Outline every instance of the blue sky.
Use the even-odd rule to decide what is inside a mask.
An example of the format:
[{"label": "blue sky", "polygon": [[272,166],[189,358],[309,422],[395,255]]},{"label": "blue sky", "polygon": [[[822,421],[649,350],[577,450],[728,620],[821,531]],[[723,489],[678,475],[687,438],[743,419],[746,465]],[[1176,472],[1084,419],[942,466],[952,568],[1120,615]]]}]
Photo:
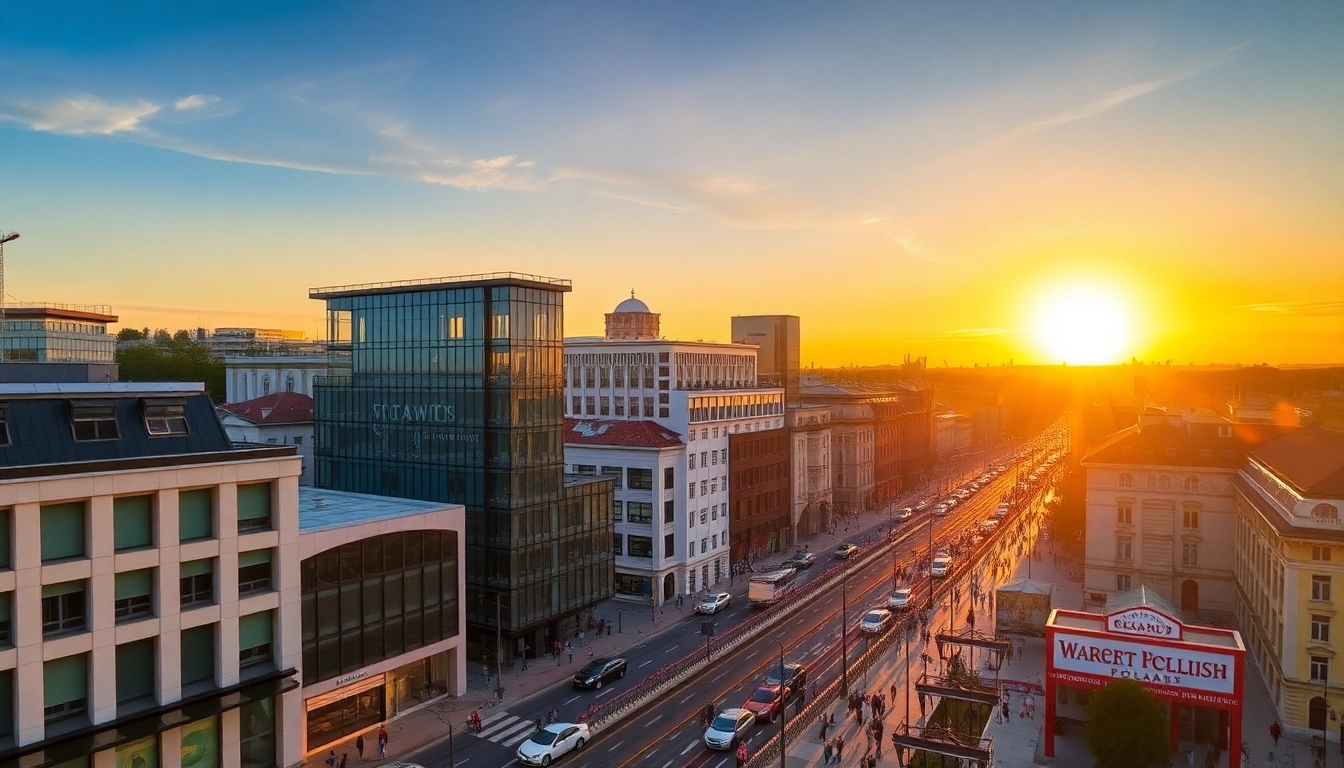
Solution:
[{"label": "blue sky", "polygon": [[805,358],[821,364],[894,361],[906,352],[964,363],[1033,359],[1028,330],[1034,297],[1087,280],[1120,293],[1138,319],[1134,353],[1144,357],[1257,362],[1338,360],[1344,344],[1344,230],[1344,84],[1344,7],[1339,4],[879,3],[318,3],[23,3],[0,7],[0,228],[24,234],[7,252],[10,299],[108,303],[132,326],[257,325],[317,331],[322,308],[305,297],[310,286],[501,270],[571,277],[569,332],[597,332],[603,314],[633,287],[663,316],[665,333],[688,338],[726,338],[729,314],[788,312],[803,316]]}]

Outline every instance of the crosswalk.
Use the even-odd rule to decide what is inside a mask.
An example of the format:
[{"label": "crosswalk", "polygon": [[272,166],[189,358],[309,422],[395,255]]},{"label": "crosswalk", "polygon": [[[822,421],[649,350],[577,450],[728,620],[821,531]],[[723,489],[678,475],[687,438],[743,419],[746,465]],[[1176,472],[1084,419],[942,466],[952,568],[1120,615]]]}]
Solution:
[{"label": "crosswalk", "polygon": [[512,747],[532,735],[536,726],[533,720],[522,718],[504,711],[498,711],[482,719],[482,730],[474,736],[508,747]]}]

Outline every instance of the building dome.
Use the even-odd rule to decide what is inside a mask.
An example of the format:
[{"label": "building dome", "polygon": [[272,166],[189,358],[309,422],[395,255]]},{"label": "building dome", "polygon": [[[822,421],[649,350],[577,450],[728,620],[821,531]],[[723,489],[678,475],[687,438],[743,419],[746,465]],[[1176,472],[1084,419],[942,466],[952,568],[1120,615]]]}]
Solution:
[{"label": "building dome", "polygon": [[630,312],[647,313],[651,312],[648,306],[641,300],[634,297],[632,291],[632,296],[624,300],[618,304],[614,311],[616,313],[626,313]]}]

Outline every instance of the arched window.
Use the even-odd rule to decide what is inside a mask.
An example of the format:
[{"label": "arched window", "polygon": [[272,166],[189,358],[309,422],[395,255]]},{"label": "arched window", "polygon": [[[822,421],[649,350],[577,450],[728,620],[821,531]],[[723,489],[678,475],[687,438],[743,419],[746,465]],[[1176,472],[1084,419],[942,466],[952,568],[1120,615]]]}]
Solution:
[{"label": "arched window", "polygon": [[1321,731],[1326,728],[1328,712],[1328,706],[1326,700],[1321,697],[1314,697],[1310,700],[1309,707],[1309,729],[1315,731]]},{"label": "arched window", "polygon": [[248,380],[246,376],[240,378],[240,391],[238,401],[240,402],[248,400]]},{"label": "arched window", "polygon": [[1181,607],[1183,611],[1198,612],[1199,608],[1199,587],[1197,582],[1193,580],[1186,580],[1182,583],[1181,590]]},{"label": "arched window", "polygon": [[271,394],[271,378],[269,374],[264,374],[262,382],[262,389],[261,396],[265,396]]},{"label": "arched window", "polygon": [[1132,484],[1132,476],[1128,473],[1119,475],[1119,488],[1131,488]]},{"label": "arched window", "polygon": [[1169,477],[1165,476],[1160,476],[1158,483],[1158,488],[1162,490],[1168,490],[1171,486],[1171,482]]},{"label": "arched window", "polygon": [[291,373],[286,374],[285,389],[286,392],[295,392],[295,376]]},{"label": "arched window", "polygon": [[1184,481],[1184,490],[1188,492],[1197,492],[1199,489],[1199,478],[1192,476],[1186,478]]},{"label": "arched window", "polygon": [[1314,506],[1311,512],[1311,516],[1316,519],[1327,520],[1334,520],[1338,518],[1338,510],[1334,505],[1327,503],[1321,503]]}]

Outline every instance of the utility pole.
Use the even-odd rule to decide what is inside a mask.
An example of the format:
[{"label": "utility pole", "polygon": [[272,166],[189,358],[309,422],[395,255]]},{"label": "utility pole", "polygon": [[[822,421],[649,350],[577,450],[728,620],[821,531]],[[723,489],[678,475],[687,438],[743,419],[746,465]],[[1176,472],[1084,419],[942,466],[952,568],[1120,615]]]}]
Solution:
[{"label": "utility pole", "polygon": [[841,613],[842,637],[842,689],[847,697],[849,693],[847,667],[847,589],[848,561],[842,566],[844,570],[842,574],[842,609]]},{"label": "utility pole", "polygon": [[5,285],[4,250],[4,244],[20,238],[19,232],[0,232],[0,361],[3,361],[4,354],[3,343],[3,336],[8,329],[5,320],[5,304],[6,300]]},{"label": "utility pole", "polygon": [[[490,598],[496,609],[496,651],[495,655],[496,667],[496,699],[502,703],[503,688],[502,683],[502,633],[501,606],[499,595],[495,594]],[[483,602],[487,599],[487,595],[482,594],[481,598]],[[521,652],[526,653],[525,649]]]},{"label": "utility pole", "polygon": [[786,768],[786,757],[787,753],[786,740],[787,704],[785,693],[787,689],[784,678],[785,673],[784,646],[780,640],[774,640],[780,646],[780,693],[779,697],[780,709],[780,768]]}]

